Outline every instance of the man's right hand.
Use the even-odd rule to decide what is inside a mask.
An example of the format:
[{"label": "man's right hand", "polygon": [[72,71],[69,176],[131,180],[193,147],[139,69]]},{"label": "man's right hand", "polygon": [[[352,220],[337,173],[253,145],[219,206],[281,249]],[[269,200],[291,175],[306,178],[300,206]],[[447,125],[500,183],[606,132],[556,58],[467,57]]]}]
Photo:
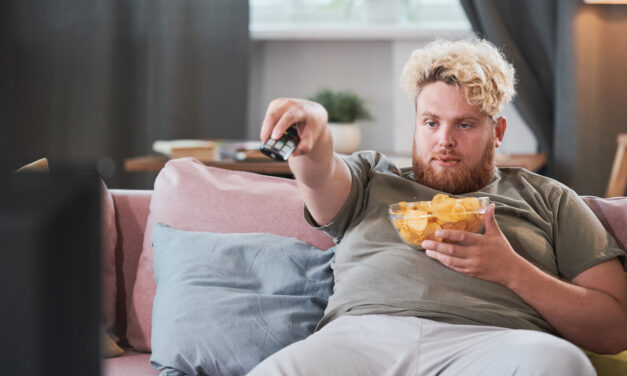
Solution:
[{"label": "man's right hand", "polygon": [[[263,143],[270,138],[279,139],[284,132],[293,124],[297,124],[300,141],[292,156],[297,156],[307,154],[316,149],[316,145],[319,141],[326,142],[331,141],[330,137],[326,137],[327,129],[327,120],[328,116],[326,110],[318,103],[302,99],[279,98],[274,100],[269,104],[262,126],[260,134],[260,138]],[[327,146],[323,149],[333,150]]]},{"label": "man's right hand", "polygon": [[327,127],[328,116],[326,110],[318,103],[302,99],[290,99],[280,98],[272,101],[268,107],[262,126],[260,138],[264,143],[269,138],[278,139],[292,124],[298,124],[299,143],[288,159],[289,164],[307,208],[315,221],[321,226],[330,222],[337,214],[348,197],[351,187],[351,176],[347,165],[333,152],[333,143],[330,132]]}]

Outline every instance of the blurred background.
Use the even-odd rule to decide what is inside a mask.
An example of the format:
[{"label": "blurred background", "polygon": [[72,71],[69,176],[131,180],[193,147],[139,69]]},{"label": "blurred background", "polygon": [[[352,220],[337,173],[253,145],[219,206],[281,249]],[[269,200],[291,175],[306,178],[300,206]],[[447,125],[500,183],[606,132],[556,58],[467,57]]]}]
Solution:
[{"label": "blurred background", "polygon": [[436,38],[462,38],[476,31],[496,44],[515,63],[519,93],[514,104],[503,111],[509,124],[501,152],[516,154],[546,153],[548,160],[541,172],[572,186],[579,194],[604,195],[615,151],[617,133],[627,132],[627,113],[623,104],[627,89],[622,80],[627,71],[627,5],[597,5],[578,0],[232,0],[3,0],[0,4],[0,161],[11,169],[46,156],[52,169],[57,162],[94,165],[110,188],[152,188],[156,172],[126,172],[124,160],[153,153],[152,144],[158,140],[187,139],[256,140],[268,102],[277,97],[309,97],[320,88],[349,89],[362,96],[373,119],[361,122],[361,147],[405,156],[411,149],[414,109],[399,86],[399,75],[412,50]]}]

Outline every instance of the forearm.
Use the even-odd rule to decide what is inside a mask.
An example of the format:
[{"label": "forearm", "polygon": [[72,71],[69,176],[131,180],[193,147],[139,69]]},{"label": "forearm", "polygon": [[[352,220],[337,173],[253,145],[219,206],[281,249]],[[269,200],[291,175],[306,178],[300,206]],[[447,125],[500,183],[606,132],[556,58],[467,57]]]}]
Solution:
[{"label": "forearm", "polygon": [[565,338],[576,344],[589,350],[600,353],[616,353],[627,349],[627,310],[619,301],[608,293],[580,286],[560,280],[551,276],[526,261],[516,268],[509,275],[509,280],[504,284],[518,295],[539,313]]},{"label": "forearm", "polygon": [[351,177],[347,166],[333,151],[333,145],[330,135],[326,130],[321,137],[321,141],[309,153],[291,157],[289,162],[300,192],[310,213],[316,222],[321,226],[330,222],[337,214],[342,207],[348,196],[351,188]]}]

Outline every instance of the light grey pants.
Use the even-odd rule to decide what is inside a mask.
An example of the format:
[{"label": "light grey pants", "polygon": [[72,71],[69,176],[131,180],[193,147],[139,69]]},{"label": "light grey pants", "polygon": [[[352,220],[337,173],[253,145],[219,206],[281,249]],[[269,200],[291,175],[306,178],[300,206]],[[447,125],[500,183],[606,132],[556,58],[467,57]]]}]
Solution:
[{"label": "light grey pants", "polygon": [[569,342],[554,336],[536,331],[508,329],[484,326],[447,324],[419,318],[379,315],[342,316],[306,339],[293,344],[269,357],[248,374],[258,376],[339,375],[343,376],[386,375],[492,375],[500,376],[513,375],[596,375],[595,371],[585,354],[577,347]]}]

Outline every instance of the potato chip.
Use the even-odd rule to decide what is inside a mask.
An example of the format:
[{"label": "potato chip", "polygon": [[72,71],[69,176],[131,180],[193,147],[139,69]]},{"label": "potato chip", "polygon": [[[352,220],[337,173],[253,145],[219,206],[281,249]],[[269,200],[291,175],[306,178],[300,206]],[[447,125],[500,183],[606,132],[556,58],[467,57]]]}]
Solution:
[{"label": "potato chip", "polygon": [[483,223],[485,209],[489,201],[488,197],[468,197],[456,199],[444,194],[436,194],[431,201],[407,202],[401,202],[390,205],[389,212],[394,225],[401,237],[407,244],[418,247],[425,239],[440,241],[444,240],[434,235],[438,229],[448,229],[473,232],[479,231]]},{"label": "potato chip", "polygon": [[459,203],[464,206],[467,211],[475,211],[480,209],[481,207],[481,203],[479,199],[480,198],[472,197],[468,197],[466,198],[458,199]]},{"label": "potato chip", "polygon": [[427,225],[428,221],[428,217],[427,212],[420,210],[414,210],[410,212],[405,216],[405,223],[408,228],[412,231],[416,232],[423,231]]}]

